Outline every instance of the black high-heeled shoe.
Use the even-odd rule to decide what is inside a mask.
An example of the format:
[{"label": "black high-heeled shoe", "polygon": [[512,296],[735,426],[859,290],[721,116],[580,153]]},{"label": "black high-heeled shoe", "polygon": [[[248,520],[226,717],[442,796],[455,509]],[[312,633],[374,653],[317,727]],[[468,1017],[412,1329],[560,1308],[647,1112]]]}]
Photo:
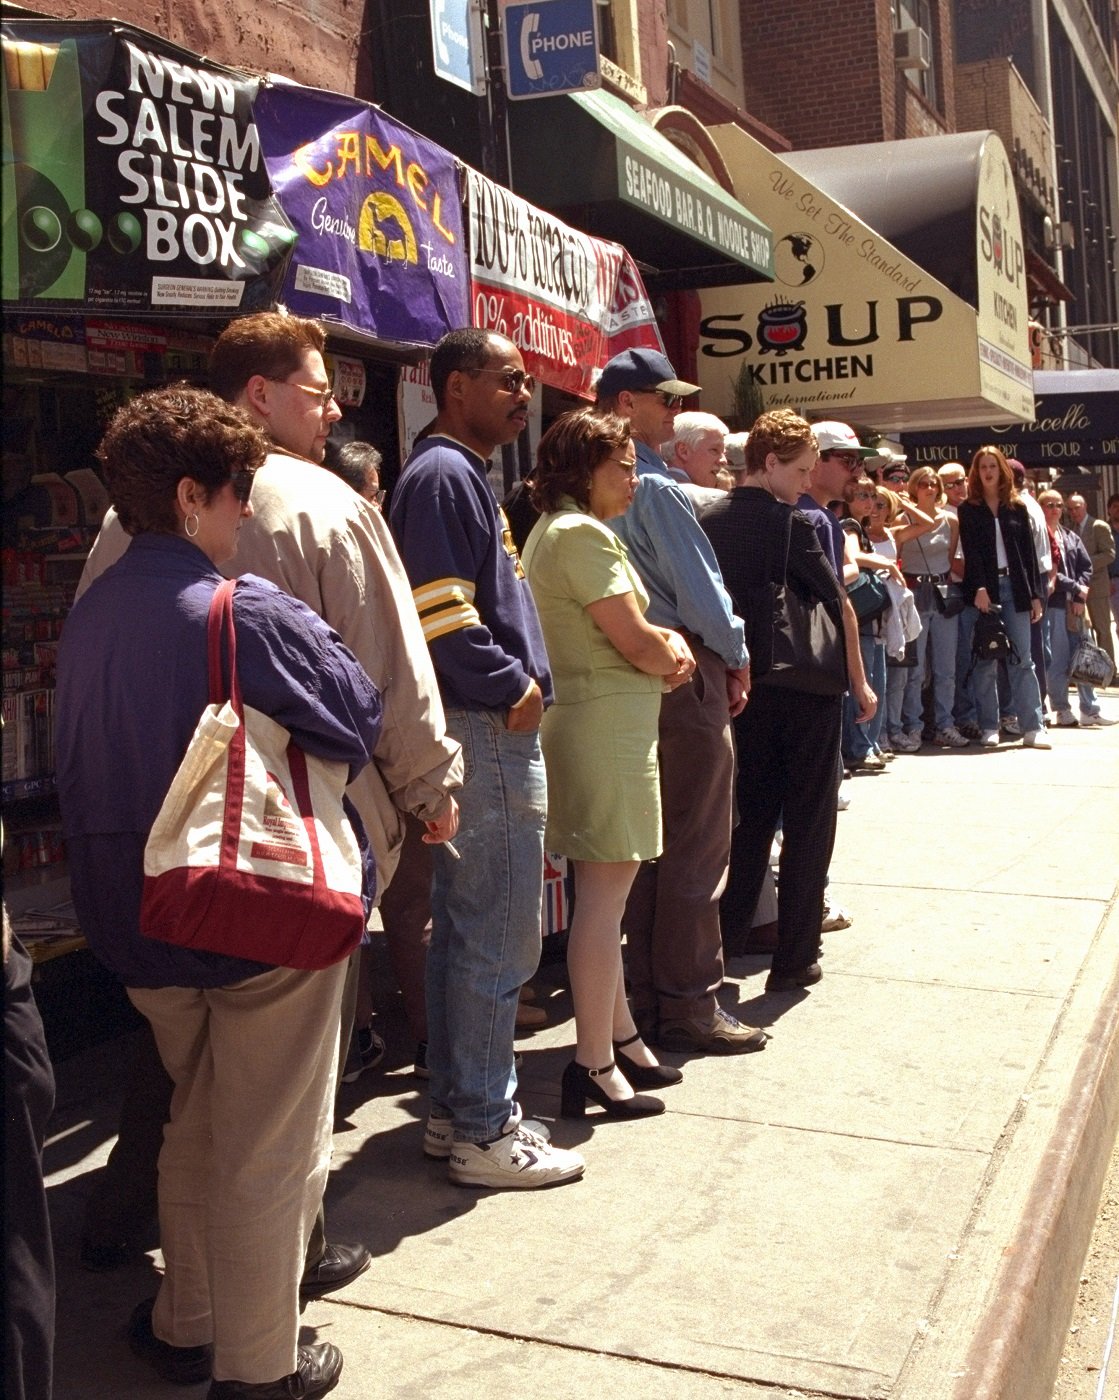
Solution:
[{"label": "black high-heeled shoe", "polygon": [[684,1077],[679,1069],[671,1066],[661,1065],[647,1066],[639,1064],[623,1053],[623,1048],[642,1039],[642,1033],[638,1032],[621,1042],[614,1041],[613,1046],[616,1062],[626,1078],[635,1089],[658,1089],[681,1083]]},{"label": "black high-heeled shoe", "polygon": [[658,1115],[665,1111],[665,1105],[660,1099],[638,1094],[626,1099],[613,1099],[597,1081],[598,1077],[606,1075],[615,1068],[613,1062],[600,1069],[589,1069],[572,1060],[565,1068],[562,1079],[561,1116],[568,1118],[581,1118],[585,1116],[587,1098],[601,1106],[609,1117],[621,1119],[634,1119]]}]

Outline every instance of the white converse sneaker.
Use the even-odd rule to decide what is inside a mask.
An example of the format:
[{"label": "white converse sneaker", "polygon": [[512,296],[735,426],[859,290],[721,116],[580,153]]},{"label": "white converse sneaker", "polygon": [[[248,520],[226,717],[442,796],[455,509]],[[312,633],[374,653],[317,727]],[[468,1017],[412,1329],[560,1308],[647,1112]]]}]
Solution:
[{"label": "white converse sneaker", "polygon": [[[424,1156],[431,1160],[447,1160],[451,1155],[453,1140],[453,1118],[429,1116],[425,1129],[423,1148]],[[520,1125],[546,1142],[550,1140],[550,1130],[546,1124],[533,1119],[523,1119]]]},{"label": "white converse sneaker", "polygon": [[579,1153],[555,1147],[521,1123],[514,1131],[489,1142],[473,1143],[453,1142],[450,1154],[449,1178],[453,1184],[494,1189],[532,1189],[550,1186],[577,1179],[585,1171],[585,1161]]}]

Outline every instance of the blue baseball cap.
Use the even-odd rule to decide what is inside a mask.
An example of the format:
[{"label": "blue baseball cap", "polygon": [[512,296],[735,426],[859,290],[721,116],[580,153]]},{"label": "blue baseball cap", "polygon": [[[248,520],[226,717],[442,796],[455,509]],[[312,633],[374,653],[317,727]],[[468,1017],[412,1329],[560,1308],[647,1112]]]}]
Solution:
[{"label": "blue baseball cap", "polygon": [[650,349],[637,347],[622,352],[611,359],[602,370],[596,386],[596,396],[600,399],[612,398],[625,389],[631,391],[654,389],[669,394],[687,397],[700,391],[700,386],[678,379],[670,362],[664,354]]}]

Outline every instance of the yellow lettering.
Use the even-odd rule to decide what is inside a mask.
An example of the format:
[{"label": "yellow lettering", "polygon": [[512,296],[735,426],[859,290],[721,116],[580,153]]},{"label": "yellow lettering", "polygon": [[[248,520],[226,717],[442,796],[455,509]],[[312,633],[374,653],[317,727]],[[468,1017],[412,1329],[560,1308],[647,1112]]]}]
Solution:
[{"label": "yellow lettering", "polygon": [[297,148],[293,154],[293,162],[311,183],[318,187],[322,187],[329,183],[333,175],[333,166],[329,161],[325,171],[320,171],[316,169],[309,154],[311,147],[310,144]]}]

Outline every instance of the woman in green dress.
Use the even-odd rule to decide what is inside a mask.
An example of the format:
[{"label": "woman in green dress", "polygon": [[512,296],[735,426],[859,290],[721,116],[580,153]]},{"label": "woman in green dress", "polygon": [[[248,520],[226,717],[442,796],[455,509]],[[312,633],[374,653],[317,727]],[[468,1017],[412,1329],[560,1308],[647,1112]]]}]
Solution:
[{"label": "woman in green dress", "polygon": [[544,717],[540,732],[550,788],[546,849],[565,855],[574,863],[576,899],[568,945],[568,964],[576,1019],[576,1053],[564,1074],[561,1112],[581,1118],[588,1097],[614,1117],[641,1117],[663,1112],[663,1101],[633,1091],[679,1082],[680,1072],[660,1065],[638,1034],[625,997],[620,942],[621,917],[640,862],[661,854],[661,820],[657,763],[657,730],[661,694],[690,680],[696,663],[686,642],[677,632],[650,625],[643,616],[649,598],[620,541],[604,521],[626,512],[638,487],[635,447],[626,420],[588,408],[561,415],[542,437],[532,487],[534,502],[543,513],[528,540],[522,558],[538,609],[552,667],[556,700]]}]

